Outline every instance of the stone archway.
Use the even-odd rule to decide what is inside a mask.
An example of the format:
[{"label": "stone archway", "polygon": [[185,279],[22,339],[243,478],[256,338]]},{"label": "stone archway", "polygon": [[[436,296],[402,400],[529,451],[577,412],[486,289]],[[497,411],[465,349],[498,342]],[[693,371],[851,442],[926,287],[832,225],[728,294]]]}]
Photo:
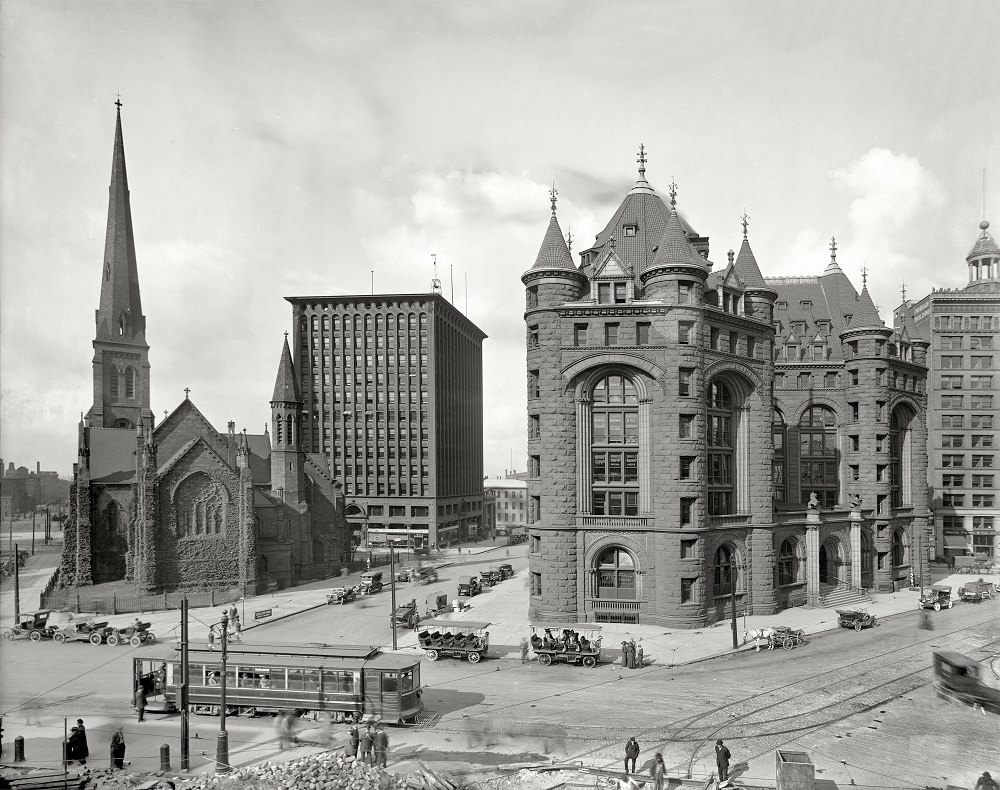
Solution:
[{"label": "stone archway", "polygon": [[830,537],[822,544],[819,551],[819,584],[832,586],[847,583],[848,579],[843,578],[846,568],[846,564],[840,541],[835,537]]}]

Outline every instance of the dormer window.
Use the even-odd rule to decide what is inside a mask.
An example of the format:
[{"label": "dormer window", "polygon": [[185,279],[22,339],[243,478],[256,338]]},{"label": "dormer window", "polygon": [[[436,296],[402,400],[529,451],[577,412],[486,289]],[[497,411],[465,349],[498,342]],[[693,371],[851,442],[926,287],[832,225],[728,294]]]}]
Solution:
[{"label": "dormer window", "polygon": [[775,305],[777,309],[783,310],[788,308],[788,303],[785,301],[777,301]]},{"label": "dormer window", "polygon": [[603,282],[598,284],[597,290],[598,294],[598,302],[602,304],[623,304],[627,302],[628,291],[626,282]]},{"label": "dormer window", "polygon": [[627,224],[623,226],[623,233],[625,237],[632,237],[636,236],[637,232],[637,225],[633,224]]},{"label": "dormer window", "polygon": [[812,309],[812,302],[807,300],[801,300],[800,303],[800,309],[807,310]]}]

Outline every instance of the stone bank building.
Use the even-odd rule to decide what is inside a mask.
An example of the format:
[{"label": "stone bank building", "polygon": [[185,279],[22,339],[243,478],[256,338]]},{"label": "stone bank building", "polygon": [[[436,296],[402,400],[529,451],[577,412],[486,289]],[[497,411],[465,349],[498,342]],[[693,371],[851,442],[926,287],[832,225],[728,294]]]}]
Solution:
[{"label": "stone bank building", "polygon": [[709,242],[680,213],[674,184],[665,202],[645,180],[645,156],[640,154],[639,178],[593,243],[575,262],[558,223],[554,191],[551,217],[535,263],[524,275],[528,412],[530,617],[537,619],[653,623],[669,627],[698,627],[727,617],[734,587],[739,613],[768,614],[796,605],[833,606],[864,601],[871,590],[891,591],[926,576],[927,529],[926,343],[909,326],[888,329],[880,318],[864,283],[860,294],[837,264],[835,241],[826,267],[809,276],[765,278],[751,248],[746,217],[738,253],[730,251],[723,265],[711,262]]}]

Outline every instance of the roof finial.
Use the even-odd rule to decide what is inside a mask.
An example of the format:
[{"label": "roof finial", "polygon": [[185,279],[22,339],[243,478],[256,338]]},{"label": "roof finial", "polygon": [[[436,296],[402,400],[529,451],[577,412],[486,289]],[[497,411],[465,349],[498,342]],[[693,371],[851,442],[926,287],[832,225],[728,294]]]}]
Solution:
[{"label": "roof finial", "polygon": [[190,388],[184,388],[185,396],[185,400],[188,400],[189,398]]},{"label": "roof finial", "polygon": [[863,287],[866,287],[867,283],[867,275],[868,271],[869,271],[867,267],[863,265],[861,269],[862,278],[863,282]]},{"label": "roof finial", "polygon": [[567,233],[566,240],[568,249],[571,253],[572,249],[573,236],[570,228]]},{"label": "roof finial", "polygon": [[669,186],[669,192],[671,200],[671,205],[672,207],[676,205],[677,185],[674,180],[673,175],[671,182]]},{"label": "roof finial", "polygon": [[645,168],[645,164],[647,160],[645,151],[644,144],[640,143],[637,161],[640,166],[638,171],[640,175],[640,178],[644,179]]},{"label": "roof finial", "polygon": [[905,279],[902,283],[901,288],[902,301],[905,302],[906,298],[906,290]]},{"label": "roof finial", "polygon": [[556,205],[558,197],[558,193],[553,181],[552,187],[549,193],[550,194],[551,208],[552,213],[555,214],[556,212]]},{"label": "roof finial", "polygon": [[836,241],[835,236],[832,236],[830,245],[831,255],[831,261],[836,263],[836,257],[837,245]]},{"label": "roof finial", "polygon": [[741,222],[743,229],[743,235],[745,239],[747,237],[749,220],[750,219],[746,212],[744,207],[743,215],[741,217]]},{"label": "roof finial", "polygon": [[285,331],[284,334],[285,341],[287,342],[288,334],[289,334],[288,331]]},{"label": "roof finial", "polygon": [[120,92],[116,92],[116,100],[115,104],[119,111],[121,110],[122,104],[120,100],[120,96],[121,96]]}]

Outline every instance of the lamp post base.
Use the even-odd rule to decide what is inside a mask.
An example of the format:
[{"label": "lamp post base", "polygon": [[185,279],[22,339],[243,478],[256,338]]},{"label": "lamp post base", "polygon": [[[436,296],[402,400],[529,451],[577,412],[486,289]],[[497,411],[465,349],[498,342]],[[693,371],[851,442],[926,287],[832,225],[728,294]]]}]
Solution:
[{"label": "lamp post base", "polygon": [[228,738],[228,732],[223,730],[218,733],[217,747],[216,764],[215,773],[229,773],[232,769],[229,761]]}]

